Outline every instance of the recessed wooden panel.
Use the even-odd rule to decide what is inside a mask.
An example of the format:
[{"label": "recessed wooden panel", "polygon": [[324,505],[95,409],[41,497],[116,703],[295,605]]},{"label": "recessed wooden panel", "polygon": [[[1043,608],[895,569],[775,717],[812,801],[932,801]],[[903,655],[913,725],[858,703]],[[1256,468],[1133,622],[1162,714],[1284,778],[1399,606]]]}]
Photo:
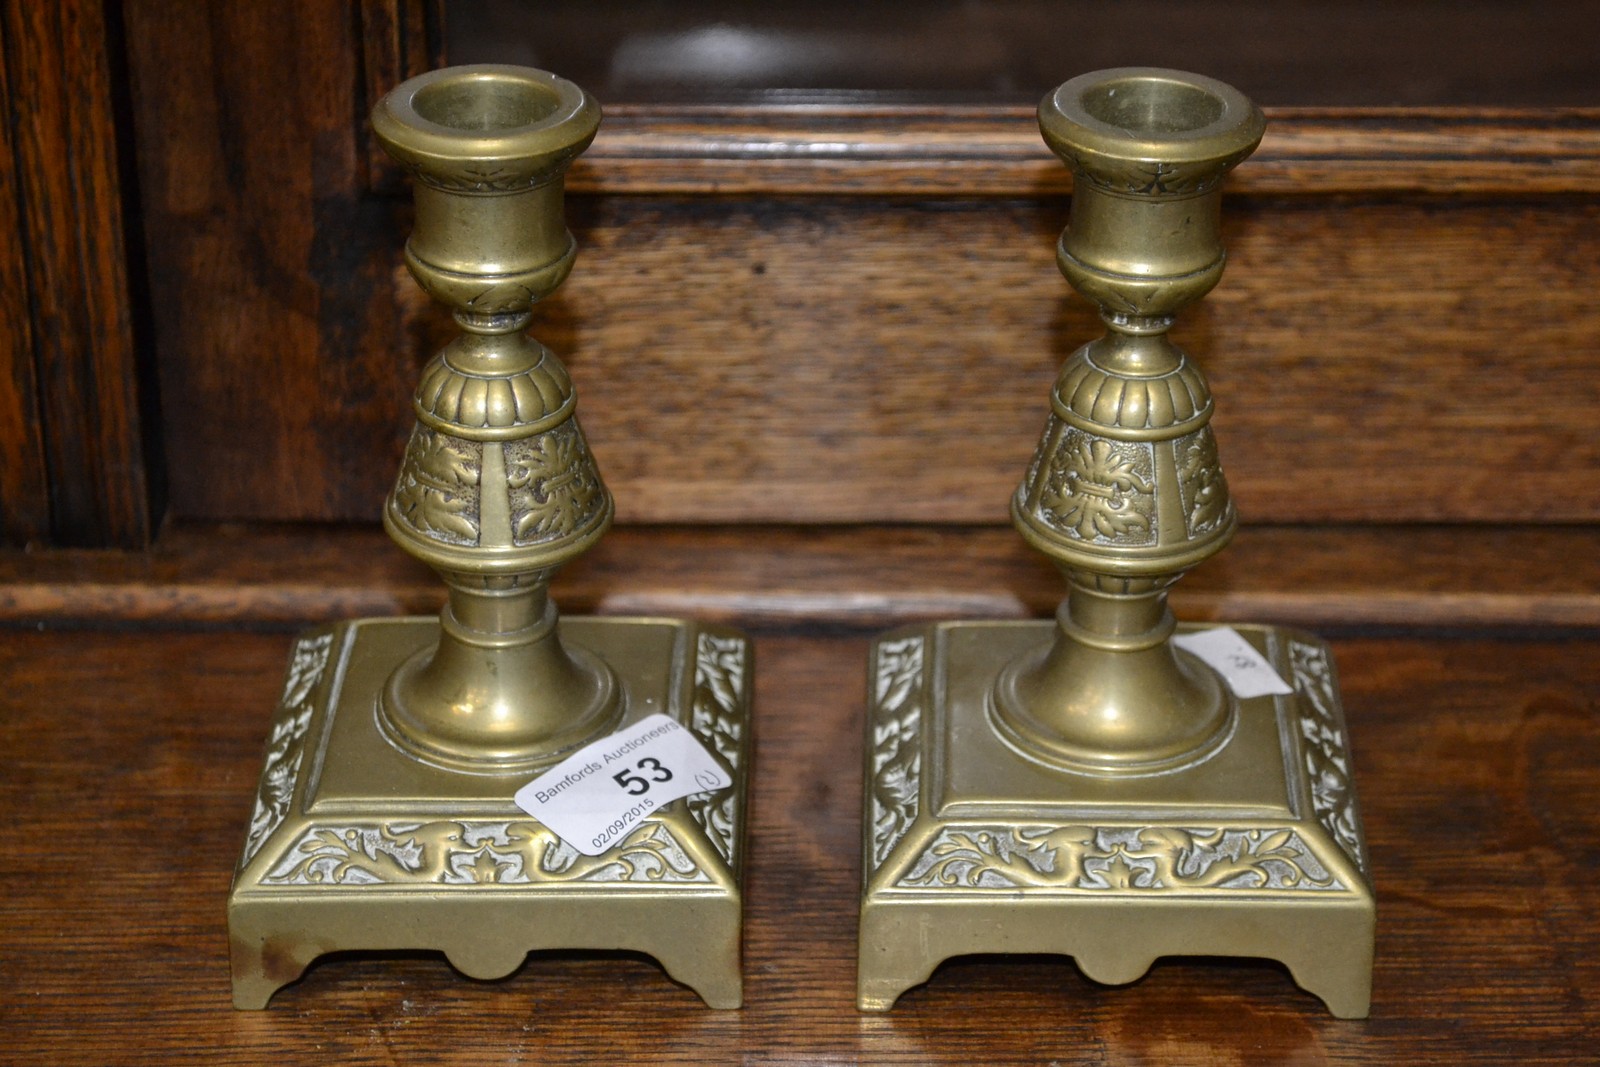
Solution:
[{"label": "recessed wooden panel", "polygon": [[[573,198],[571,216],[584,251],[569,284],[537,314],[533,333],[570,361],[581,392],[581,415],[625,522],[1000,522],[1044,420],[1047,391],[1062,358],[1101,327],[1055,271],[1052,245],[1067,212],[1065,199],[925,202],[863,198],[708,199]],[[1600,307],[1578,299],[1600,254],[1600,207],[1571,201],[1342,203],[1235,197],[1225,207],[1231,268],[1216,292],[1181,319],[1177,335],[1200,359],[1216,386],[1223,460],[1242,512],[1250,522],[1587,521],[1600,517],[1600,436],[1591,431],[1600,385],[1590,363],[1600,337]],[[271,334],[271,359],[251,358],[266,342],[247,336],[224,364],[193,368],[180,350],[167,380],[194,394],[181,433],[207,440],[188,473],[174,471],[183,516],[370,519],[389,483],[416,365],[449,335],[449,322],[396,267],[399,229],[366,265],[365,285],[389,284],[406,321],[386,325],[380,292],[350,321],[328,302],[357,295],[360,277],[299,284],[308,307]]]},{"label": "recessed wooden panel", "polygon": [[[17,236],[0,244],[0,543],[21,545],[49,537],[49,491],[38,405],[32,317],[29,308],[27,256],[22,238],[16,159],[11,122],[0,123],[0,233]],[[0,99],[10,113],[9,49],[0,47]]]},{"label": "recessed wooden panel", "polygon": [[176,513],[302,519],[376,516],[377,471],[396,465],[405,430],[397,414],[418,361],[395,321],[391,274],[398,260],[401,198],[383,199],[368,191],[362,25],[352,9],[311,1],[281,4],[176,5],[141,0],[128,6],[150,284],[160,345],[160,383],[173,509]]},{"label": "recessed wooden panel", "polygon": [[85,0],[40,4],[10,0],[0,5],[0,53],[4,53],[0,101],[6,105],[8,131],[0,141],[1,240],[8,242],[0,279],[7,291],[0,330],[0,383],[11,394],[0,400],[0,539],[17,543],[46,539],[65,545],[135,547],[145,544],[153,529],[141,392],[143,359],[138,349],[122,219],[127,191],[120,168],[116,99],[120,43],[101,3]]},{"label": "recessed wooden panel", "polygon": [[[569,285],[536,322],[534,333],[572,359],[585,424],[626,521],[1000,522],[1045,419],[1047,392],[1061,359],[1101,326],[1055,271],[1052,246],[1066,213],[1065,200],[927,203],[829,200],[682,202],[614,198],[585,203],[574,213],[585,249]],[[1236,198],[1225,208],[1231,265],[1218,291],[1181,319],[1177,334],[1210,373],[1219,398],[1218,433],[1233,490],[1248,521],[1503,521],[1511,515],[1576,522],[1600,517],[1600,437],[1591,430],[1600,390],[1591,355],[1600,341],[1600,308],[1577,299],[1600,252],[1600,208],[1573,204],[1322,203]]]},{"label": "recessed wooden panel", "polygon": [[[537,314],[533,332],[569,360],[580,388],[582,416],[626,522],[1000,522],[1044,418],[1046,393],[1061,359],[1100,327],[1053,267],[1053,245],[1067,214],[1067,172],[1044,152],[1023,109],[619,108],[572,177],[571,223],[584,249],[570,283]],[[1260,156],[1241,167],[1225,209],[1232,264],[1220,288],[1177,328],[1214,379],[1224,462],[1248,522],[1587,521],[1600,517],[1600,447],[1589,427],[1600,384],[1588,365],[1600,342],[1600,307],[1583,299],[1600,256],[1600,208],[1593,200],[1600,112],[1279,112]],[[374,94],[429,58],[426,9],[406,0],[358,8],[308,3],[203,9],[138,1],[127,11],[173,512],[186,519],[374,521],[397,466],[417,370],[451,330],[399,266],[410,213],[403,186],[374,170],[365,115]]]}]

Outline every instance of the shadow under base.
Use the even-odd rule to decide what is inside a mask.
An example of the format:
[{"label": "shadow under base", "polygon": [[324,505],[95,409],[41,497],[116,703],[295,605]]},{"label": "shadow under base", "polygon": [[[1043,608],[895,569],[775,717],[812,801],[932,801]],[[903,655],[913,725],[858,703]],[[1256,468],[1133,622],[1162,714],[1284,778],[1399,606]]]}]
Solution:
[{"label": "shadow under base", "polygon": [[680,721],[728,765],[734,784],[726,790],[679,799],[654,812],[605,855],[586,857],[514,805],[512,794],[534,774],[484,775],[438,768],[400,751],[383,736],[376,719],[377,697],[394,665],[438,640],[437,618],[356,620],[303,634],[295,644],[282,703],[273,718],[256,806],[227,905],[235,1007],[258,1010],[321,954],[345,950],[433,949],[470,977],[492,980],[516,971],[529,951],[554,948],[631,949],[649,954],[715,1009],[741,1005],[741,871],[750,739],[748,641],[734,631],[665,619],[563,618],[561,640],[605,658],[617,675],[626,705],[619,728],[658,711]]},{"label": "shadow under base", "polygon": [[1212,756],[1184,768],[1140,776],[1075,773],[1040,763],[1010,747],[992,726],[992,688],[1002,668],[1018,656],[1050,645],[1055,622],[953,622],[897,631],[876,640],[869,665],[863,842],[864,879],[859,938],[858,1007],[883,1012],[949,957],[977,953],[1057,953],[1071,955],[1090,979],[1118,985],[1140,978],[1159,956],[1180,955],[1264,957],[1279,960],[1339,1018],[1364,1018],[1369,1011],[1375,908],[1350,770],[1336,676],[1326,643],[1299,631],[1263,626],[1234,626],[1294,688],[1294,694],[1240,699],[1232,735]]}]

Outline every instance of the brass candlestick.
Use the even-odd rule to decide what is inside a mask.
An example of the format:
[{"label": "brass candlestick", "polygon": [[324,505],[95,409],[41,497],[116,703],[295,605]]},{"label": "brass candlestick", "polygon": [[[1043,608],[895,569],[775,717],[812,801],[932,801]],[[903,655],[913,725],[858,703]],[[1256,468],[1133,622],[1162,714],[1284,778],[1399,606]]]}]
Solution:
[{"label": "brass candlestick", "polygon": [[[749,738],[749,646],[735,631],[665,619],[560,619],[546,592],[553,573],[597,542],[611,522],[613,505],[577,421],[572,383],[558,358],[524,333],[534,302],[558,288],[577,252],[562,216],[562,173],[597,133],[600,109],[577,85],[543,72],[501,65],[439,70],[405,82],[377,105],[372,124],[384,147],[415,177],[416,219],[405,260],[423,289],[450,306],[463,332],[427,365],[413,400],[417,423],[382,517],[400,547],[438,571],[449,592],[439,619],[361,619],[303,635],[295,645],[285,694],[272,726],[256,809],[229,900],[235,1004],[257,1009],[319,954],[342,949],[434,948],[474,978],[500,978],[537,948],[628,948],[650,953],[715,1008],[740,1005],[740,869]],[[533,774],[619,727],[658,711],[680,720],[728,764],[735,786],[667,804],[600,857],[585,856],[514,806],[512,796]]]},{"label": "brass candlestick", "polygon": [[1058,378],[1042,442],[1011,505],[1014,524],[1065,576],[1070,591],[1054,622],[948,623],[890,633],[875,643],[871,659],[858,1002],[864,1010],[884,1010],[952,954],[1016,951],[1072,954],[1088,976],[1111,984],[1135,980],[1162,954],[1276,957],[1339,1017],[1364,1017],[1369,1007],[1374,905],[1346,753],[1342,712],[1328,647],[1311,635],[1270,626],[1236,628],[1296,692],[1240,698],[1202,661],[1174,646],[1167,591],[1186,571],[1225,546],[1237,524],[1211,431],[1212,397],[1199,368],[1166,336],[1175,313],[1213,288],[1225,265],[1219,222],[1221,179],[1259,144],[1265,119],[1245,96],[1212,78],[1132,67],[1084,75],[1059,86],[1038,108],[1044,139],[1076,174],[1070,221],[1058,248],[1058,265],[1075,288],[1099,305],[1108,333],[1073,353]]}]

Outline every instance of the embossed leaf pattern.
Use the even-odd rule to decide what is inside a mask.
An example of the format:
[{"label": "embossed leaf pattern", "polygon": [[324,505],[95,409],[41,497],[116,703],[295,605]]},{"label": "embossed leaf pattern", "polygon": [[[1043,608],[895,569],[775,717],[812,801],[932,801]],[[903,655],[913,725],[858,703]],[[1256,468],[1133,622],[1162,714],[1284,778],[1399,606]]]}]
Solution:
[{"label": "embossed leaf pattern", "polygon": [[1049,458],[1050,446],[1059,425],[1059,419],[1053,414],[1048,418],[1045,428],[1033,453],[1018,492],[1025,494],[1030,486],[1035,484],[1041,470]]},{"label": "embossed leaf pattern", "polygon": [[1336,701],[1331,671],[1324,650],[1299,642],[1290,642],[1290,657],[1295,689],[1300,696],[1303,710],[1300,722],[1306,769],[1312,788],[1313,811],[1318,819],[1359,868],[1366,870],[1366,863],[1351,785],[1343,731],[1333,709]]},{"label": "embossed leaf pattern", "polygon": [[292,653],[289,674],[269,741],[246,842],[240,861],[241,867],[250,861],[287,816],[302,762],[304,741],[312,714],[309,700],[326,667],[332,648],[332,635],[324,633],[299,639]]},{"label": "embossed leaf pattern", "polygon": [[878,647],[874,689],[873,772],[870,788],[875,863],[882,863],[907,830],[919,811],[921,686],[924,648],[923,638],[916,636],[883,643]]},{"label": "embossed leaf pattern", "polygon": [[1342,888],[1291,829],[1198,829],[1065,826],[1059,828],[945,829],[899,884],[910,886],[962,886],[974,888],[1059,888],[1114,891],[1202,888],[1322,890]]},{"label": "embossed leaf pattern", "polygon": [[[703,633],[698,636],[694,699],[690,723],[692,731],[724,759],[732,771],[737,772],[742,721],[738,713],[745,679],[746,642],[743,638]],[[684,801],[689,814],[701,827],[724,860],[733,863],[736,838],[734,822],[736,791],[731,789],[714,794],[703,793],[690,796]]]},{"label": "embossed leaf pattern", "polygon": [[298,641],[291,655],[291,663],[281,704],[286,708],[302,706],[321,677],[327,662],[331,646],[331,635],[323,634]]},{"label": "embossed leaf pattern", "polygon": [[1245,156],[1247,152],[1230,158],[1219,165],[1211,163],[1185,166],[1167,162],[1129,161],[1109,168],[1105,160],[1090,160],[1076,154],[1066,157],[1075,172],[1100,188],[1143,195],[1193,195],[1209,190],[1219,183],[1229,169]]},{"label": "embossed leaf pattern", "polygon": [[453,543],[476,544],[479,538],[476,491],[480,476],[480,456],[475,445],[420,427],[413,433],[394,496],[395,503],[401,516],[417,530]]},{"label": "embossed leaf pattern", "polygon": [[706,877],[662,824],[648,821],[601,857],[585,857],[537,822],[477,822],[443,820],[424,823],[359,824],[310,828],[262,880],[263,885],[307,886],[426,885],[480,882],[525,883],[536,881],[644,881],[661,882],[706,881]]},{"label": "embossed leaf pattern", "polygon": [[1154,500],[1148,454],[1137,446],[1125,445],[1072,430],[1063,436],[1041,504],[1047,520],[1085,540],[1105,539],[1128,541],[1145,541],[1152,532]]},{"label": "embossed leaf pattern", "polygon": [[576,871],[568,876],[587,881],[608,882],[612,881],[653,882],[704,881],[708,880],[662,824],[645,824],[601,858],[582,857],[582,863],[575,863]]},{"label": "embossed leaf pattern", "polygon": [[520,173],[507,168],[493,168],[478,164],[470,164],[461,167],[453,173],[442,172],[435,165],[426,168],[406,164],[407,171],[420,183],[444,190],[466,192],[511,192],[530,187],[546,176],[542,173]]},{"label": "embossed leaf pattern", "polygon": [[1180,483],[1187,514],[1188,533],[1193,536],[1208,532],[1218,526],[1226,517],[1229,500],[1227,485],[1219,462],[1215,438],[1207,426],[1180,441],[1177,450]]},{"label": "embossed leaf pattern", "polygon": [[508,447],[507,457],[514,540],[520,545],[568,536],[597,513],[603,504],[603,493],[597,472],[576,423],[568,422],[553,430]]},{"label": "embossed leaf pattern", "polygon": [[714,747],[726,760],[734,758],[739,727],[731,715],[738,703],[744,679],[744,660],[746,643],[742,638],[700,633],[697,643],[695,723],[698,730],[702,725]]},{"label": "embossed leaf pattern", "polygon": [[477,854],[471,866],[474,881],[480,883],[490,883],[498,881],[500,873],[508,869],[511,865],[502,861],[488,849]]},{"label": "embossed leaf pattern", "polygon": [[1158,162],[1142,167],[1144,183],[1136,190],[1141,193],[1152,194],[1162,194],[1183,190],[1183,185],[1173,177],[1178,170],[1176,165],[1164,162]]},{"label": "embossed leaf pattern", "polygon": [[1085,847],[1092,839],[1092,831],[1082,827],[1065,827],[1052,830],[1028,831],[1000,830],[944,830],[910,873],[900,881],[902,885],[989,888],[1059,884],[1063,868],[1076,873]]},{"label": "embossed leaf pattern", "polygon": [[1113,856],[1099,875],[1100,880],[1108,887],[1114,889],[1151,888],[1153,883],[1152,873],[1146,869],[1130,867],[1127,856],[1119,852]]}]

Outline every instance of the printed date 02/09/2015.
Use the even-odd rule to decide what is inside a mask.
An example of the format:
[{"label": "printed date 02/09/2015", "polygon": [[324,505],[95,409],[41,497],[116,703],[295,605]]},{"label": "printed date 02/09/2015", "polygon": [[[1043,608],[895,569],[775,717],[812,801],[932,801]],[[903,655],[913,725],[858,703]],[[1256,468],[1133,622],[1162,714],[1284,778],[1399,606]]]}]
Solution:
[{"label": "printed date 02/09/2015", "polygon": [[622,812],[592,840],[592,848],[605,849],[613,841],[642,817],[656,807],[655,801],[647,797],[642,799],[630,808]]}]

